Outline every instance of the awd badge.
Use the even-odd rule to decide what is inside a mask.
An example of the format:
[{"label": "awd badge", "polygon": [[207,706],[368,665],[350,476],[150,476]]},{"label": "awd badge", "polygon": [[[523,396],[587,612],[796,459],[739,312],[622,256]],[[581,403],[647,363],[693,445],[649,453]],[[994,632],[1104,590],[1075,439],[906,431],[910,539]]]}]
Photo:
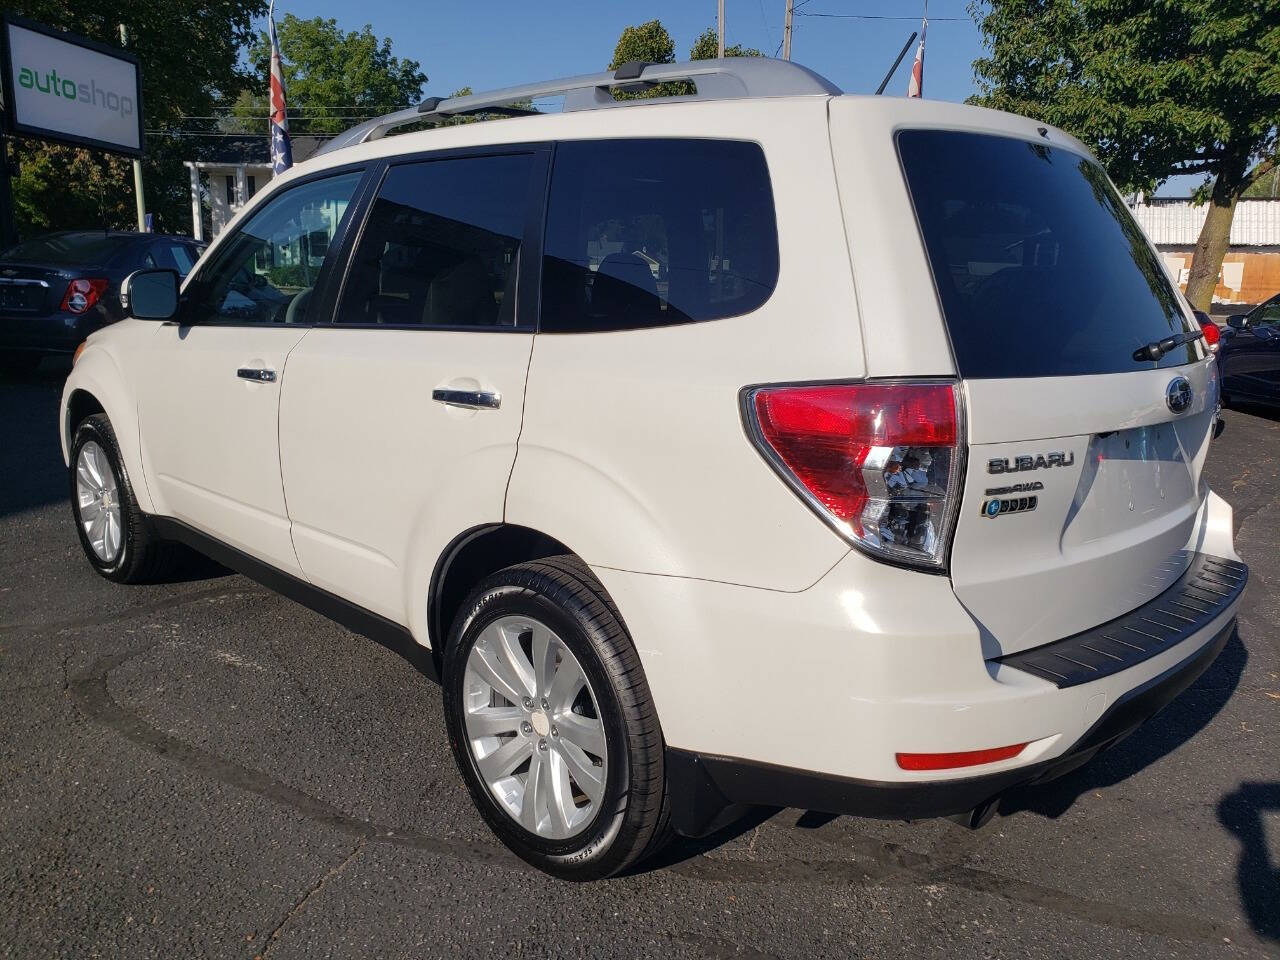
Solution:
[{"label": "awd badge", "polygon": [[1008,514],[1029,512],[1037,508],[1038,496],[1032,496],[1009,498],[993,498],[985,501],[982,506],[982,515],[988,518],[994,518]]}]

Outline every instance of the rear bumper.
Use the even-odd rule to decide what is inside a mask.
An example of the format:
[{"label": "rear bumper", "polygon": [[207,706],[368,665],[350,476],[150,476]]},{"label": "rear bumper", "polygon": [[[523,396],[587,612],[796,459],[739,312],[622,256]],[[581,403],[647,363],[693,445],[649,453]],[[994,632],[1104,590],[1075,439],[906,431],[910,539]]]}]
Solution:
[{"label": "rear bumper", "polygon": [[672,822],[677,831],[688,836],[703,836],[723,822],[725,814],[740,806],[765,805],[889,819],[921,819],[967,813],[995,799],[1013,787],[1052,780],[1084,764],[1102,750],[1124,738],[1190,686],[1214,661],[1235,630],[1234,616],[1205,642],[1188,639],[1183,644],[1198,647],[1179,663],[1123,694],[1066,752],[1047,760],[984,775],[936,781],[878,781],[836,777],[773,765],[673,749],[667,751],[667,769],[673,801]]},{"label": "rear bumper", "polygon": [[[1105,626],[1131,647],[1083,634],[1021,653],[1008,653],[960,603],[946,578],[892,568],[852,551],[813,586],[795,593],[594,568],[618,606],[639,652],[671,755],[676,823],[686,833],[708,829],[719,807],[731,803],[790,804],[821,810],[907,818],[962,812],[1017,784],[1064,772],[1162,706],[1157,692],[1138,700],[1139,692],[1159,687],[1172,696],[1196,675],[1195,658],[1229,636],[1247,574],[1233,548],[1231,507],[1209,492],[1184,549],[1192,554],[1191,575],[1207,566],[1213,591],[1188,602],[1189,578],[1177,577],[1152,600]],[[903,770],[895,754],[966,752],[1026,742],[1020,754],[972,768]],[[1113,632],[1132,615],[1152,615],[1164,628],[1138,620],[1130,625],[1157,636]],[[1043,658],[1056,653],[1081,662],[1065,673]],[[1178,612],[1188,619],[1162,618],[1159,609]]]},{"label": "rear bumper", "polygon": [[27,351],[48,354],[71,354],[92,333],[111,322],[96,308],[81,315],[59,312],[41,317],[31,317],[0,315],[0,350],[13,351]]}]

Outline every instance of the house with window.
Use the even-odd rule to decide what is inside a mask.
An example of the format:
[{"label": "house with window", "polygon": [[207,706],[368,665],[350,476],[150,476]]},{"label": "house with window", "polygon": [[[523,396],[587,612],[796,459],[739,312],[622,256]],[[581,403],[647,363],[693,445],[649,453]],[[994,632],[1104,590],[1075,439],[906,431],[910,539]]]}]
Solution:
[{"label": "house with window", "polygon": [[[208,241],[214,239],[234,216],[273,175],[269,154],[268,138],[264,135],[229,135],[224,137],[201,159],[184,162],[190,177],[192,220],[192,235],[198,240]],[[300,136],[292,138],[292,151],[295,164],[305,161],[324,143],[324,138]]]}]

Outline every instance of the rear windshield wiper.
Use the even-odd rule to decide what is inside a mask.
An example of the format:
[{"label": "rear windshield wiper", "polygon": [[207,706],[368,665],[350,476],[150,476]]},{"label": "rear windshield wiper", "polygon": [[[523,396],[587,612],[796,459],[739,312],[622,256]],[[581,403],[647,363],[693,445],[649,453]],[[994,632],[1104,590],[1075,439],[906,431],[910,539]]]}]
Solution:
[{"label": "rear windshield wiper", "polygon": [[1132,356],[1135,361],[1157,361],[1165,354],[1179,346],[1201,339],[1204,335],[1203,330],[1198,329],[1194,331],[1185,331],[1160,340],[1149,343],[1135,351]]}]

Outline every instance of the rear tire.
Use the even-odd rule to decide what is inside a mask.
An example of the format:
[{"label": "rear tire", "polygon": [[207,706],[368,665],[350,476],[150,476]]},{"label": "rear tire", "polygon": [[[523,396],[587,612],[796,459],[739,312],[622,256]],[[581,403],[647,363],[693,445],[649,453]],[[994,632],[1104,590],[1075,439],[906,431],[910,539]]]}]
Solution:
[{"label": "rear tire", "polygon": [[454,622],[442,664],[444,709],[454,756],[477,808],[497,837],[523,860],[556,877],[579,881],[612,876],[660,849],[670,838],[663,737],[640,660],[612,601],[589,569],[575,558],[565,556],[518,564],[490,576],[473,592]]},{"label": "rear tire", "polygon": [[144,583],[162,579],[174,569],[179,552],[178,545],[159,537],[149,518],[139,507],[110,422],[104,413],[87,417],[76,426],[70,453],[70,491],[72,510],[81,545],[90,564],[106,579],[123,583]]}]

